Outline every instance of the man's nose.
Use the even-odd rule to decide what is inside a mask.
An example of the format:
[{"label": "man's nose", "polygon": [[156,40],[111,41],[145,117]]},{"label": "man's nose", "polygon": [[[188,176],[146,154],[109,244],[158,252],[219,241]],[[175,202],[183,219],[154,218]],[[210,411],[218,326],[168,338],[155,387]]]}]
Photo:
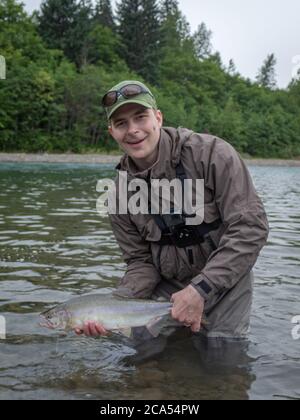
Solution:
[{"label": "man's nose", "polygon": [[128,134],[131,135],[136,134],[139,130],[138,131],[138,126],[134,121],[130,121],[128,124]]}]

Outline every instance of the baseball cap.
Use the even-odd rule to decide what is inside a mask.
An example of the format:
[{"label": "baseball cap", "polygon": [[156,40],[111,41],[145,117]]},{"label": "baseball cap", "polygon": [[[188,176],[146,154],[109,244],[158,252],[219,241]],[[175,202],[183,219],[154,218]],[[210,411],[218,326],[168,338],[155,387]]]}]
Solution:
[{"label": "baseball cap", "polygon": [[[148,87],[144,84],[138,81],[123,81],[110,89],[104,96],[102,100],[102,103],[105,108],[108,120],[110,119],[115,112],[121,107],[126,104],[136,104],[141,105],[149,109],[157,109],[157,104],[155,99],[152,93]],[[115,101],[112,106],[105,106],[105,100],[110,92],[116,92],[116,97]],[[139,91],[140,86],[140,93],[135,94],[134,91]],[[127,88],[128,92],[125,92]]]}]

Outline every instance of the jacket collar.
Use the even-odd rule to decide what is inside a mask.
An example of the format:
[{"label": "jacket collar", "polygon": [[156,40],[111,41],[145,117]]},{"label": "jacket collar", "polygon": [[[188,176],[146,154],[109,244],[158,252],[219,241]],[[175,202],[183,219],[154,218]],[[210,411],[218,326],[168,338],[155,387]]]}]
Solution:
[{"label": "jacket collar", "polygon": [[158,153],[158,159],[151,167],[144,171],[139,171],[131,158],[125,153],[116,169],[120,171],[128,171],[128,178],[139,178],[146,179],[150,177],[154,179],[160,179],[165,178],[171,180],[176,176],[176,167],[180,161],[181,155],[181,150],[185,141],[192,133],[191,131],[184,129],[166,128],[162,128],[158,145],[159,150]]}]

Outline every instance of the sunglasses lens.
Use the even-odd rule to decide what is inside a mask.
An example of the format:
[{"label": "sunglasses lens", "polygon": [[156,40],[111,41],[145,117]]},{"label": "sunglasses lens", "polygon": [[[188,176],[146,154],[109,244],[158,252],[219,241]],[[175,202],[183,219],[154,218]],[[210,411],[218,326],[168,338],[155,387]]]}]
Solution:
[{"label": "sunglasses lens", "polygon": [[122,94],[123,95],[127,98],[129,98],[140,94],[144,91],[143,90],[141,86],[132,84],[133,85],[128,85],[123,88],[120,90]]},{"label": "sunglasses lens", "polygon": [[112,92],[107,93],[103,99],[103,106],[108,107],[110,107],[116,103],[117,99],[117,92],[114,91]]},{"label": "sunglasses lens", "polygon": [[141,94],[144,93],[151,93],[140,86],[135,84],[129,84],[120,89],[120,91],[112,91],[107,93],[104,97],[102,101],[103,106],[106,107],[111,107],[117,102],[120,95],[121,94],[124,98],[128,99]]}]

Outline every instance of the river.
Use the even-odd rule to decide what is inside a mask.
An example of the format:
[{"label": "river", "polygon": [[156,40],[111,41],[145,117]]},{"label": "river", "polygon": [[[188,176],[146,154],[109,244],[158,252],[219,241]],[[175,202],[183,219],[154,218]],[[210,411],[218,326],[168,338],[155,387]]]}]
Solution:
[{"label": "river", "polygon": [[[97,180],[114,176],[113,165],[1,163],[0,170],[0,399],[265,399],[300,399],[300,328],[291,322],[300,314],[299,291],[300,259],[300,167],[250,167],[257,189],[265,204],[271,228],[268,244],[261,253],[255,268],[255,291],[249,339],[242,348],[229,347],[224,354],[195,349],[190,338],[178,337],[169,343],[168,347],[153,360],[138,364],[125,363],[126,358],[134,351],[117,335],[109,339],[89,339],[72,334],[64,335],[38,327],[38,314],[53,305],[80,294],[110,291],[122,275],[125,267],[107,219],[99,217],[96,211],[96,201],[99,195],[96,191]],[[5,323],[6,339],[1,335]]]}]

